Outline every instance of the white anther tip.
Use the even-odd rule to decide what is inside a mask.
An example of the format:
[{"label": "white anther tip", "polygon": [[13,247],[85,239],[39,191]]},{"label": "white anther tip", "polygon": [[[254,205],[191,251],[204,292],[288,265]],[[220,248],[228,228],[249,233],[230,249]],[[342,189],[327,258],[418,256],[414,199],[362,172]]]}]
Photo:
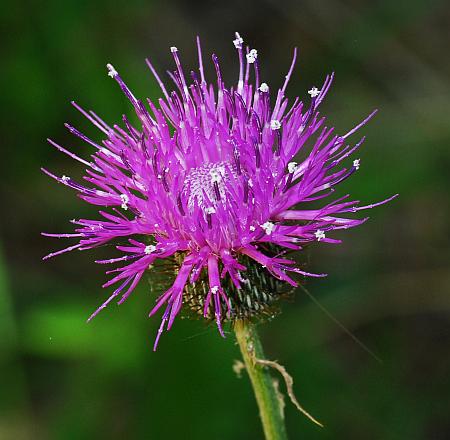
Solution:
[{"label": "white anther tip", "polygon": [[262,83],[259,88],[259,91],[263,93],[267,93],[269,90],[269,85],[268,87],[267,83]]},{"label": "white anther tip", "polygon": [[251,64],[255,62],[258,56],[257,50],[252,48],[248,54],[246,54],[247,62]]},{"label": "white anther tip", "polygon": [[121,193],[120,198],[122,202],[121,206],[123,210],[128,210],[128,205],[129,199],[128,195],[124,194],[122,194]]},{"label": "white anther tip", "polygon": [[274,120],[276,119],[272,120],[271,120],[270,124],[270,128],[273,130],[277,130],[281,128],[281,124],[279,120]]},{"label": "white anther tip", "polygon": [[308,92],[309,95],[313,98],[319,95],[321,92],[317,87],[313,86]]},{"label": "white anther tip", "polygon": [[234,43],[235,48],[240,49],[242,49],[242,45],[244,41],[238,32],[235,32],[235,40],[233,40],[233,45]]},{"label": "white anther tip", "polygon": [[295,172],[297,168],[297,162],[289,162],[288,165],[288,170],[289,174],[291,174]]},{"label": "white anther tip", "polygon": [[316,234],[314,234],[318,242],[319,241],[320,241],[326,237],[325,234],[326,233],[322,230],[318,229],[315,233]]},{"label": "white anther tip", "polygon": [[264,230],[267,235],[271,235],[275,227],[275,226],[272,222],[268,221],[263,224],[260,225],[260,227]]},{"label": "white anther tip", "polygon": [[108,71],[108,76],[110,76],[112,78],[116,77],[118,74],[118,73],[112,65],[108,63],[106,67],[107,67]]},{"label": "white anther tip", "polygon": [[156,250],[156,246],[152,245],[147,245],[144,250],[144,253],[148,255],[149,255],[155,251]]}]

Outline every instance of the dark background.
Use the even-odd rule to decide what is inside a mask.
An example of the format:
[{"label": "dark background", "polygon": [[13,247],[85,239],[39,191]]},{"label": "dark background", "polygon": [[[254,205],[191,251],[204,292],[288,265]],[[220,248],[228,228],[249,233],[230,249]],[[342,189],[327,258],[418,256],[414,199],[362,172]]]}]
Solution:
[{"label": "dark background", "polygon": [[178,46],[185,68],[196,68],[194,36],[201,35],[206,60],[213,50],[219,55],[228,84],[236,80],[237,63],[232,41],[236,29],[259,54],[266,82],[279,86],[289,66],[293,45],[300,48],[300,60],[287,93],[305,98],[309,87],[320,84],[327,72],[336,71],[336,80],[322,110],[341,133],[358,122],[375,107],[381,110],[375,119],[361,131],[369,137],[361,153],[361,170],[340,189],[341,196],[348,191],[367,204],[399,192],[400,199],[370,212],[371,220],[361,227],[341,234],[343,246],[315,245],[304,255],[313,270],[328,271],[329,278],[307,282],[307,288],[342,322],[384,360],[377,363],[299,290],[293,302],[283,305],[283,315],[260,328],[268,356],[284,364],[295,379],[295,389],[300,402],[327,426],[319,429],[287,405],[286,414],[291,439],[450,439],[450,327],[449,218],[450,59],[448,55],[449,3],[444,1],[359,1],[353,0],[236,2],[126,1],[2,1],[1,111],[2,166],[0,268],[0,439],[258,439],[262,435],[247,376],[238,379],[232,370],[233,360],[240,358],[231,333],[224,341],[214,328],[199,321],[178,321],[171,332],[165,335],[156,354],[150,350],[159,320],[145,318],[154,298],[147,278],[123,307],[109,307],[88,326],[85,320],[108,293],[99,287],[105,279],[103,268],[92,261],[110,254],[107,249],[69,254],[41,263],[41,256],[67,243],[41,237],[40,231],[70,231],[69,218],[95,216],[95,208],[87,205],[40,173],[39,166],[73,176],[80,175],[83,168],[45,143],[48,136],[86,157],[92,150],[67,133],[62,124],[68,120],[100,141],[99,135],[68,103],[73,99],[97,112],[109,122],[120,121],[121,115],[132,111],[115,83],[106,75],[105,63],[112,62],[138,96],[158,97],[159,91],[143,60],[149,55],[161,73],[172,65],[169,46]]}]

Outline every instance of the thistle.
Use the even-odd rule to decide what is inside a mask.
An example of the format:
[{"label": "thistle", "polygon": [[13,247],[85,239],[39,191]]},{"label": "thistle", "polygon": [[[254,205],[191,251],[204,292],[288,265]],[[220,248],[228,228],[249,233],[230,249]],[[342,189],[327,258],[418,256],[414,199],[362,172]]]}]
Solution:
[{"label": "thistle", "polygon": [[[371,119],[375,111],[344,135],[338,135],[332,127],[328,128],[318,110],[332,83],[333,74],[327,76],[320,90],[314,86],[308,92],[310,98],[307,104],[297,98],[289,108],[285,92],[296,62],[297,50],[282,87],[272,94],[268,85],[260,80],[257,50],[243,49],[243,40],[237,32],[234,42],[239,58],[238,84],[227,89],[222,78],[218,58],[212,55],[217,77],[217,87],[207,83],[204,75],[201,48],[198,38],[199,75],[192,70],[189,86],[176,47],[170,47],[177,69],[169,74],[177,89],[169,93],[150,61],[146,60],[164,95],[159,101],[159,108],[151,101],[137,99],[111,64],[107,65],[109,75],[116,81],[131,103],[141,125],[135,128],[124,115],[122,128],[117,125],[110,127],[93,112],[87,112],[74,102],[72,104],[106,136],[101,146],[69,124],[65,124],[68,130],[95,148],[90,161],[81,158],[51,140],[50,144],[87,166],[85,179],[90,186],[83,185],[64,175],[59,177],[46,170],[44,172],[59,182],[77,191],[80,197],[89,203],[111,209],[99,212],[101,220],[80,219],[70,221],[77,226],[74,234],[43,234],[60,238],[72,237],[80,240],[77,244],[47,255],[45,259],[76,249],[87,250],[118,239],[127,239],[128,243],[116,246],[123,256],[95,262],[102,264],[121,263],[125,265],[108,272],[116,275],[102,287],[118,284],[111,296],[90,316],[89,321],[116,298],[123,304],[142,277],[156,261],[178,256],[179,265],[173,285],[157,299],[150,316],[165,306],[155,345],[166,326],[170,329],[183,304],[183,294],[190,291],[186,286],[196,286],[203,275],[207,277],[207,287],[203,291],[203,315],[208,318],[212,312],[221,335],[223,319],[238,318],[259,301],[258,291],[245,275],[255,270],[252,266],[259,266],[258,278],[271,279],[266,284],[273,292],[280,283],[297,284],[289,272],[314,277],[326,276],[306,272],[295,265],[295,261],[282,256],[288,251],[298,251],[309,242],[341,243],[331,235],[336,230],[358,226],[368,219],[347,218],[347,214],[374,207],[392,200],[396,195],[378,203],[362,206],[347,195],[329,202],[319,209],[308,209],[308,203],[332,196],[336,186],[360,169],[360,159],[354,159],[348,167],[341,166],[363,143],[364,137],[352,147],[346,140]],[[235,311],[231,292],[240,292],[245,286],[248,294],[239,303],[248,302],[247,306]],[[300,153],[305,154],[306,145],[312,138],[311,149],[299,164],[293,160]]]},{"label": "thistle", "polygon": [[72,103],[105,137],[100,145],[69,124],[65,127],[95,149],[89,160],[81,158],[51,140],[53,146],[87,166],[84,185],[65,175],[59,176],[43,171],[57,181],[77,191],[80,197],[88,203],[102,207],[97,220],[81,219],[71,221],[76,227],[72,234],[44,234],[59,238],[74,237],[78,243],[48,255],[45,259],[68,251],[92,249],[115,240],[121,256],[96,262],[101,264],[120,263],[119,267],[109,271],[113,276],[103,287],[118,285],[107,300],[91,315],[90,320],[115,299],[120,305],[128,298],[145,273],[162,261],[173,263],[175,275],[172,285],[158,297],[150,315],[163,310],[154,348],[164,330],[169,330],[183,306],[215,322],[222,336],[224,321],[242,321],[255,316],[271,315],[273,306],[289,286],[296,287],[299,276],[321,277],[326,275],[307,272],[288,256],[312,242],[336,244],[341,241],[333,237],[336,230],[355,227],[368,220],[351,217],[355,213],[391,201],[395,196],[374,204],[363,206],[348,196],[333,198],[336,186],[360,169],[361,162],[354,155],[364,141],[364,137],[352,145],[348,139],[371,119],[376,110],[345,134],[337,134],[319,113],[319,108],[332,84],[333,74],[327,76],[320,87],[312,86],[304,102],[297,97],[289,106],[285,94],[297,57],[297,50],[281,88],[273,88],[260,79],[258,51],[243,46],[243,40],[237,32],[234,42],[239,62],[239,76],[236,84],[226,88],[216,55],[211,55],[216,73],[216,84],[208,84],[205,77],[200,42],[197,37],[199,72],[190,71],[190,80],[183,71],[177,48],[171,47],[176,69],[168,74],[174,85],[174,91],[168,90],[149,60],[147,64],[161,89],[163,97],[156,104],[148,99],[144,101],[135,96],[112,65],[108,64],[108,75],[115,80],[132,105],[139,122],[135,126],[123,115],[123,125],[110,126],[92,112]]}]

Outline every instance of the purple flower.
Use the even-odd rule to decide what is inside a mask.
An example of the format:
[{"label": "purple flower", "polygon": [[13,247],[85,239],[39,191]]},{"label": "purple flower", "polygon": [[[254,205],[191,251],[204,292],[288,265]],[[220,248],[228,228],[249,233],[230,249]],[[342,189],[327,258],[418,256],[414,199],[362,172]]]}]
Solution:
[{"label": "purple flower", "polygon": [[[176,47],[170,48],[177,68],[169,74],[176,90],[169,92],[148,59],[147,63],[165,96],[159,100],[159,107],[149,100],[143,101],[134,96],[112,65],[108,64],[109,75],[116,81],[131,103],[139,120],[139,126],[134,126],[123,115],[123,126],[109,126],[94,113],[72,104],[103,133],[104,140],[98,144],[67,123],[67,129],[96,149],[89,160],[82,159],[50,140],[52,145],[87,166],[84,185],[64,175],[59,177],[44,169],[47,174],[59,182],[76,190],[81,198],[94,205],[102,206],[99,220],[71,220],[76,227],[74,234],[43,234],[59,238],[72,237],[80,240],[77,244],[50,254],[45,259],[75,249],[91,249],[119,239],[117,247],[123,256],[96,262],[101,264],[120,263],[119,267],[109,271],[113,276],[103,287],[118,285],[113,293],[93,314],[89,320],[115,299],[120,305],[128,298],[146,271],[160,260],[177,261],[176,276],[170,288],[158,298],[150,316],[165,306],[154,348],[165,327],[170,329],[183,304],[191,300],[188,287],[196,288],[202,315],[214,318],[221,334],[223,319],[238,316],[239,305],[245,303],[258,309],[267,299],[258,300],[258,295],[270,295],[250,284],[257,278],[268,285],[297,284],[290,273],[319,277],[325,274],[311,274],[297,267],[294,260],[283,257],[286,252],[300,250],[309,242],[341,243],[332,236],[335,230],[358,226],[367,219],[352,219],[349,214],[386,203],[396,196],[371,205],[361,206],[347,195],[324,203],[321,208],[309,208],[307,203],[331,197],[336,186],[359,169],[360,159],[349,159],[363,143],[364,137],[352,146],[347,140],[374,115],[375,111],[347,133],[340,135],[326,125],[318,110],[332,83],[333,74],[326,77],[320,89],[312,87],[305,103],[296,98],[289,108],[285,92],[296,61],[296,49],[283,86],[272,93],[269,86],[260,80],[258,51],[244,47],[242,38],[236,33],[235,45],[239,60],[239,76],[236,86],[225,87],[217,57],[212,55],[218,84],[208,84],[205,79],[200,42],[197,38],[199,65],[198,74],[192,71],[189,83],[183,71]],[[295,161],[300,152],[303,159]]]}]

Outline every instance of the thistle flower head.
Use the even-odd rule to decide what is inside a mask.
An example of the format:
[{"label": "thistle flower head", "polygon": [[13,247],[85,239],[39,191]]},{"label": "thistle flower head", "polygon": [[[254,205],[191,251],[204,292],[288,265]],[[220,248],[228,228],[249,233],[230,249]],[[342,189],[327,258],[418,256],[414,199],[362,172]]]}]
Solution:
[{"label": "thistle flower head", "polygon": [[[85,160],[50,140],[51,145],[87,166],[84,185],[65,175],[59,177],[44,169],[50,177],[75,190],[88,203],[102,207],[97,220],[84,219],[72,220],[76,231],[71,234],[44,234],[52,236],[77,238],[78,243],[50,254],[46,258],[76,249],[91,249],[113,241],[122,256],[96,262],[102,264],[119,263],[119,267],[109,271],[113,276],[103,287],[117,286],[111,295],[93,314],[91,319],[114,299],[123,304],[142,277],[158,261],[169,259],[177,262],[175,277],[171,286],[157,300],[149,315],[163,308],[162,320],[155,343],[165,328],[170,329],[182,306],[195,307],[207,318],[214,318],[221,334],[223,320],[241,318],[265,310],[285,285],[297,286],[293,274],[308,276],[324,276],[303,271],[284,253],[300,250],[309,242],[340,243],[333,235],[336,230],[358,226],[367,219],[353,219],[349,214],[385,203],[394,197],[372,205],[362,206],[347,196],[330,200],[336,186],[360,168],[360,159],[349,159],[363,143],[364,138],[352,146],[348,139],[373,116],[374,112],[347,133],[340,135],[326,125],[318,110],[332,83],[333,74],[327,76],[320,88],[312,87],[306,100],[295,99],[289,106],[285,92],[296,61],[296,49],[282,88],[276,89],[260,81],[259,65],[260,57],[256,49],[245,48],[243,38],[237,33],[233,42],[238,54],[239,72],[237,84],[227,87],[222,77],[218,58],[213,54],[212,59],[216,72],[216,84],[208,84],[204,74],[201,47],[197,38],[199,68],[187,77],[181,65],[178,48],[170,47],[177,68],[169,74],[175,89],[169,92],[148,59],[147,64],[164,94],[157,104],[136,98],[114,67],[108,63],[108,75],[116,81],[130,102],[139,120],[138,125],[132,125],[125,115],[121,125],[109,126],[93,112],[72,103],[104,136],[102,143],[98,144],[67,123],[68,130],[95,148],[90,160]],[[308,207],[308,202],[323,200],[321,209]],[[300,151],[304,159],[296,159]]]}]

